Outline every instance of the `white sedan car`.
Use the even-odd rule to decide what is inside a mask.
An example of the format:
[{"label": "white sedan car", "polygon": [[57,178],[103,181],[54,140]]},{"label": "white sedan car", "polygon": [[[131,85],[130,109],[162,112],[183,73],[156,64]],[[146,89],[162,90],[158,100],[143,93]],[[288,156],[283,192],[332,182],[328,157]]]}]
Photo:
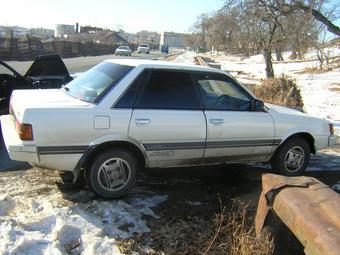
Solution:
[{"label": "white sedan car", "polygon": [[10,157],[15,160],[27,161],[34,165],[46,168],[72,171],[76,180],[82,170],[85,174],[90,185],[96,194],[106,198],[115,198],[127,194],[134,185],[137,171],[143,168],[190,166],[231,163],[270,162],[275,170],[285,175],[298,175],[306,168],[310,155],[320,149],[334,144],[336,137],[333,133],[333,125],[329,121],[309,116],[303,113],[284,107],[265,104],[256,98],[233,78],[223,71],[207,67],[158,61],[129,59],[116,59],[105,61],[86,72],[68,84],[63,89],[14,91],[10,103],[10,115],[2,116],[1,121],[3,135]]},{"label": "white sedan car", "polygon": [[148,44],[140,44],[137,49],[137,53],[144,53],[149,54],[150,52],[150,48]]},{"label": "white sedan car", "polygon": [[116,56],[120,55],[127,56],[131,56],[132,52],[132,50],[128,47],[130,46],[120,46],[115,50],[115,54]]}]

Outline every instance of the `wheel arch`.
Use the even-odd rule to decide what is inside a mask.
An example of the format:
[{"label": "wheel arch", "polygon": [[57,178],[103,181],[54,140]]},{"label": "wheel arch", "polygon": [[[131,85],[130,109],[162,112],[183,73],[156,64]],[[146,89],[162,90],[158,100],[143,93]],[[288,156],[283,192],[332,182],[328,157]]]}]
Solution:
[{"label": "wheel arch", "polygon": [[94,158],[100,153],[104,151],[117,148],[125,150],[130,152],[134,155],[136,156],[138,164],[144,168],[147,166],[147,160],[144,154],[140,148],[138,146],[131,142],[127,141],[108,141],[97,145],[90,146],[86,152],[84,154],[80,160],[78,164],[79,168],[82,169],[87,170],[89,165]]},{"label": "wheel arch", "polygon": [[315,144],[315,140],[313,136],[310,133],[306,132],[300,132],[292,134],[284,139],[276,149],[273,155],[275,155],[275,154],[282,146],[284,144],[288,141],[294,138],[298,138],[296,137],[303,138],[307,142],[309,146],[312,153],[315,154],[316,152]]}]

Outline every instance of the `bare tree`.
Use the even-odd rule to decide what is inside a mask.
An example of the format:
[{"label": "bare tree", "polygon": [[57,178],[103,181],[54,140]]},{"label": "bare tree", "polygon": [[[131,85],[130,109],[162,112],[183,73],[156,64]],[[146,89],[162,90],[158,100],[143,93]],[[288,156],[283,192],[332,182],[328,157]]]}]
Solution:
[{"label": "bare tree", "polygon": [[331,8],[327,0],[227,0],[222,8],[215,13],[201,15],[198,19],[195,25],[194,35],[201,44],[200,48],[206,50],[212,47],[223,50],[227,52],[247,55],[262,53],[265,59],[267,77],[274,77],[272,53],[275,53],[277,61],[283,60],[282,52],[288,49],[292,50],[292,58],[302,58],[308,47],[315,45],[323,28],[315,21],[320,21],[327,26],[328,30],[338,34],[339,28],[331,22],[332,14]]}]

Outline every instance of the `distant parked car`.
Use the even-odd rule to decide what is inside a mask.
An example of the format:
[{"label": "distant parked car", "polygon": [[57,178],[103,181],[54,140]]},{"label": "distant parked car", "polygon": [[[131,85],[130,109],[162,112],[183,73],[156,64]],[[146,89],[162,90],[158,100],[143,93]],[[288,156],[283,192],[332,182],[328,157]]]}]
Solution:
[{"label": "distant parked car", "polygon": [[132,50],[128,47],[130,46],[120,46],[115,50],[115,54],[116,56],[120,55],[127,56],[131,56]]},{"label": "distant parked car", "polygon": [[24,76],[20,74],[10,66],[4,62],[0,60],[0,115],[8,113],[9,100],[13,90],[24,89],[36,89],[59,88],[64,84],[66,84],[73,79],[72,78],[69,73],[65,65],[60,56],[56,55],[47,55],[43,56],[38,56],[28,70]]},{"label": "distant parked car", "polygon": [[150,48],[148,44],[141,44],[138,46],[137,53],[145,53],[149,54],[150,52]]},{"label": "distant parked car", "polygon": [[89,184],[96,194],[108,198],[122,197],[131,190],[135,182],[137,172],[143,168],[193,166],[228,163],[270,162],[274,170],[288,176],[299,175],[306,168],[311,153],[315,153],[320,149],[335,144],[336,138],[333,132],[333,124],[326,120],[316,118],[288,108],[263,103],[227,73],[214,68],[149,60],[113,59],[99,64],[72,81],[62,89],[14,91],[11,100],[11,115],[1,116],[1,123],[4,140],[11,159],[30,162],[40,167],[74,172],[74,182],[79,175],[80,171],[84,171]]}]

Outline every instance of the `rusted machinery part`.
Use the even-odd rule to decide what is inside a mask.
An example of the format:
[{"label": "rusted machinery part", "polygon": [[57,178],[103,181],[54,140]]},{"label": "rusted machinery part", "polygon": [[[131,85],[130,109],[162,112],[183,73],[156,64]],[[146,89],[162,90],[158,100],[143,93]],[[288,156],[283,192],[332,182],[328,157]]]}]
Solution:
[{"label": "rusted machinery part", "polygon": [[262,177],[263,190],[260,198],[255,221],[256,233],[259,238],[266,223],[267,216],[270,209],[275,213],[296,237],[304,247],[305,254],[315,255],[335,255],[340,253],[340,196],[326,185],[314,178],[308,177],[287,177],[271,174],[264,174]]}]

